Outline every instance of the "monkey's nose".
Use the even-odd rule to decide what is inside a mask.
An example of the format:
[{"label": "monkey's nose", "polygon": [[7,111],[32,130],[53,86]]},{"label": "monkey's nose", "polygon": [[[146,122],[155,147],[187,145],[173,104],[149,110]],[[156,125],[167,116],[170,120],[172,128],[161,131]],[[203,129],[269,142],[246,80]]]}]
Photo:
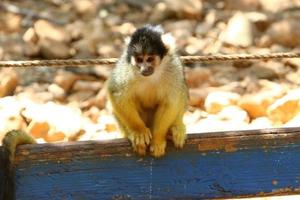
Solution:
[{"label": "monkey's nose", "polygon": [[141,68],[141,74],[144,76],[148,76],[152,74],[153,74],[154,70],[153,67],[144,67],[146,68]]}]

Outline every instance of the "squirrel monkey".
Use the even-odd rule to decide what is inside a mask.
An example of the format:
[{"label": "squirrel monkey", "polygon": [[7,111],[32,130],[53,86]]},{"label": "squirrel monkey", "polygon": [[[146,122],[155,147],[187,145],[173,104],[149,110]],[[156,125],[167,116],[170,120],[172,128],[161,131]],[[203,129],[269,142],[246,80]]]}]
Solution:
[{"label": "squirrel monkey", "polygon": [[165,155],[167,133],[171,132],[174,145],[178,148],[182,148],[185,142],[186,134],[185,126],[183,123],[183,116],[187,107],[188,97],[188,93],[183,71],[183,67],[175,51],[175,39],[169,34],[164,34],[160,26],[145,25],[144,27],[137,29],[126,43],[125,49],[110,77],[107,84],[108,97],[111,103],[113,109],[113,113],[118,123],[121,132],[131,141],[134,151],[141,155],[145,155],[149,145],[150,152],[153,156],[158,157]]},{"label": "squirrel monkey", "polygon": [[5,166],[4,167],[4,181],[3,185],[2,194],[0,197],[0,200],[11,200],[15,199],[14,194],[14,174],[15,176],[14,170],[15,152],[18,145],[27,144],[34,144],[37,142],[31,136],[21,131],[14,130],[9,132],[5,135],[5,136],[3,140],[3,154]]}]

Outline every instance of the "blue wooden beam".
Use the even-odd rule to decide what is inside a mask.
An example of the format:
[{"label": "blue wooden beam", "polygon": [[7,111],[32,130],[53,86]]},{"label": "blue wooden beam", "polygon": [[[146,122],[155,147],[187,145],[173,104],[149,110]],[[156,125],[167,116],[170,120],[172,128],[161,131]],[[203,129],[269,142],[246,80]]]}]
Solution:
[{"label": "blue wooden beam", "polygon": [[35,199],[43,200],[54,199],[153,199],[196,199],[219,198],[249,196],[260,196],[278,194],[292,194],[300,192],[300,128],[283,129],[269,129],[248,131],[225,132],[189,135],[188,143],[183,150],[174,149],[170,143],[166,157],[156,159],[149,156],[139,157],[132,153],[131,147],[126,140],[75,142],[69,143],[34,145],[23,145],[17,150],[16,165],[16,199],[28,200]]}]

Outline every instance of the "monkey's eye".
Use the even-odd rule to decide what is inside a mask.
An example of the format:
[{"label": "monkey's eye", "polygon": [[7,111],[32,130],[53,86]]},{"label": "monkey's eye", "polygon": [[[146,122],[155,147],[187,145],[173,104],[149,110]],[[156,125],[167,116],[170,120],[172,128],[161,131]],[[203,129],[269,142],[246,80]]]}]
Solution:
[{"label": "monkey's eye", "polygon": [[137,57],[136,60],[137,63],[142,63],[143,62],[143,58],[139,57]]},{"label": "monkey's eye", "polygon": [[148,57],[146,61],[149,62],[153,62],[154,61],[154,57]]}]

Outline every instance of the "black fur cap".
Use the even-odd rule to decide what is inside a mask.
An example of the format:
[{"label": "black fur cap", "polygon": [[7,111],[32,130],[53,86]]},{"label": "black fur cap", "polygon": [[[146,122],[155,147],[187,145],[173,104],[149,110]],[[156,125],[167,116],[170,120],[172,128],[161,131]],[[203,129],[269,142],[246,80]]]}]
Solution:
[{"label": "black fur cap", "polygon": [[146,25],[145,25],[134,32],[129,43],[127,51],[127,61],[130,62],[130,57],[135,55],[138,54],[149,54],[158,55],[162,58],[166,55],[167,51],[167,49],[163,43],[161,37],[162,34],[164,33],[162,28],[160,26]]}]

